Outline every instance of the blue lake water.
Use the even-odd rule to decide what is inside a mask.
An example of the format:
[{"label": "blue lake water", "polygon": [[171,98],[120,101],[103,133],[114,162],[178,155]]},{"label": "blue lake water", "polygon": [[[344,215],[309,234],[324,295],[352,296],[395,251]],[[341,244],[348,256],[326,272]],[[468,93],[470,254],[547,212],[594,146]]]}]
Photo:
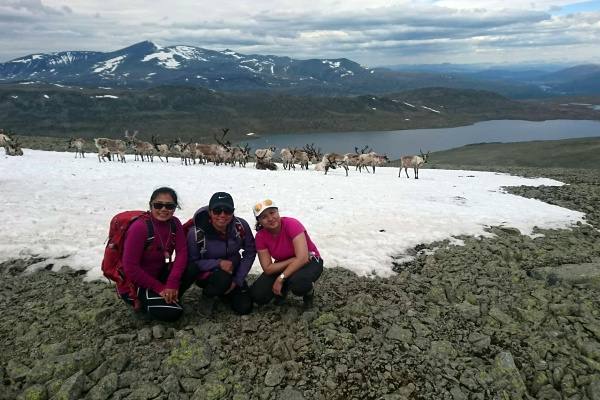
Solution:
[{"label": "blue lake water", "polygon": [[392,159],[398,158],[403,155],[415,153],[421,149],[425,151],[435,151],[453,148],[475,143],[494,142],[514,142],[538,140],[554,140],[587,137],[600,137],[600,121],[580,120],[554,120],[537,122],[516,120],[492,120],[454,128],[426,129],[387,131],[285,134],[252,138],[248,137],[250,146],[254,149],[275,146],[279,149],[286,147],[301,147],[308,143],[313,143],[324,152],[337,152],[342,153],[353,152],[355,146],[361,148],[367,144],[374,151],[387,154]]}]

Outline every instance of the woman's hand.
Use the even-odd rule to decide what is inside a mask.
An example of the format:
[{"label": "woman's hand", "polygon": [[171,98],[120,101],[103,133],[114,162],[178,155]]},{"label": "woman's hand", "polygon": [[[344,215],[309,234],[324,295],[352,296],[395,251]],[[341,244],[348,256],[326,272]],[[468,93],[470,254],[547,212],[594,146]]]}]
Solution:
[{"label": "woman's hand", "polygon": [[229,274],[232,274],[233,272],[233,262],[229,260],[220,260],[219,265],[220,269]]},{"label": "woman's hand", "polygon": [[274,283],[272,287],[272,290],[275,295],[280,296],[282,295],[283,281],[282,279],[278,278],[277,278]]},{"label": "woman's hand", "polygon": [[166,303],[170,304],[178,301],[178,290],[176,289],[165,289],[158,294],[164,299]]}]

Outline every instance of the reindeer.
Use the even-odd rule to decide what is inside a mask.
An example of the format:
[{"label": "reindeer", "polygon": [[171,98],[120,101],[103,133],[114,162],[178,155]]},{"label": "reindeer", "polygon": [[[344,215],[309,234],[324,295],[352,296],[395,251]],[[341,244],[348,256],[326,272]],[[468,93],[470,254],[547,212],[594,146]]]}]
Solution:
[{"label": "reindeer", "polygon": [[154,147],[161,162],[163,162],[161,155],[165,157],[167,164],[170,150],[170,146],[167,144],[159,144],[158,141],[158,134],[156,137],[152,134],[151,140]]},{"label": "reindeer", "polygon": [[355,170],[359,170],[361,172],[359,160],[359,157],[364,154],[368,151],[370,151],[369,145],[365,145],[359,152],[358,147],[355,146],[355,152],[353,153],[348,153],[344,154],[344,157],[346,162],[348,166],[355,166]]},{"label": "reindeer", "polygon": [[308,151],[304,150],[296,150],[294,153],[294,158],[293,162],[298,162],[302,170],[303,169],[304,169],[308,170],[309,163],[311,159],[311,157]]},{"label": "reindeer", "polygon": [[128,132],[126,129],[125,134],[126,141],[128,146],[134,150],[135,157],[134,160],[138,160],[138,155],[140,156],[142,161],[144,161],[144,156],[146,156],[146,161],[152,162],[155,154],[155,149],[153,144],[148,142],[142,141],[136,138],[138,131],[136,130],[132,136],[129,136]]},{"label": "reindeer", "polygon": [[118,161],[125,163],[126,161],[125,156],[126,144],[124,141],[116,139],[100,138],[94,138],[94,143],[98,151],[98,156],[99,162],[104,161],[105,156],[110,160],[114,160],[115,154],[117,157]]},{"label": "reindeer", "polygon": [[9,133],[4,131],[3,129],[0,129],[0,147],[4,147],[6,155],[9,155],[9,147],[12,143],[12,139]]},{"label": "reindeer", "polygon": [[[188,159],[191,166],[193,158],[195,165],[195,144],[183,142],[179,137],[172,146],[173,151],[180,156],[181,160],[181,164],[188,165]],[[194,149],[191,148],[194,147]]]},{"label": "reindeer", "polygon": [[222,128],[223,133],[220,139],[218,139],[215,133],[214,137],[218,144],[214,149],[215,153],[214,161],[216,165],[223,163],[225,164],[230,163],[233,167],[236,163],[233,161],[233,151],[230,140],[223,142],[225,137],[229,131],[229,128]]},{"label": "reindeer", "polygon": [[265,164],[266,164],[270,163],[273,155],[273,153],[276,149],[276,146],[272,146],[266,149],[257,149],[255,152],[256,161],[259,162],[259,161]]},{"label": "reindeer", "polygon": [[401,157],[401,164],[398,177],[402,177],[401,176],[402,167],[403,169],[404,167],[407,178],[409,177],[407,170],[410,166],[414,171],[415,179],[418,179],[418,173],[419,169],[423,164],[427,162],[430,151],[429,150],[425,155],[420,148],[420,156],[413,155],[409,156],[405,156]]},{"label": "reindeer", "polygon": [[242,149],[242,147],[238,145],[232,149],[232,166],[235,166],[236,162],[237,162],[240,167],[245,167],[246,164],[249,157],[249,154],[250,148],[247,143],[246,143]]},{"label": "reindeer", "polygon": [[11,156],[23,156],[23,152],[21,147],[21,143],[19,142],[18,138],[14,137],[9,137],[10,141],[6,144],[5,149],[6,155]]},{"label": "reindeer", "polygon": [[323,156],[322,165],[325,171],[325,176],[329,169],[334,169],[339,166],[342,166],[345,170],[347,177],[349,169],[344,159],[344,156],[337,153],[328,153]]},{"label": "reindeer", "polygon": [[71,137],[68,142],[67,149],[74,148],[75,150],[75,157],[76,159],[79,155],[80,156],[85,159],[85,154],[84,149],[85,145],[85,141],[83,138],[79,138],[75,139],[76,138]]},{"label": "reindeer", "polygon": [[290,170],[293,168],[295,171],[295,166],[294,162],[295,154],[297,150],[295,148],[293,149],[283,148],[280,152],[282,163],[284,170]]},{"label": "reindeer", "polygon": [[313,142],[310,146],[308,144],[303,147],[303,151],[307,152],[312,163],[319,163],[323,156],[323,152],[322,154],[321,148],[315,148],[315,146]]},{"label": "reindeer", "polygon": [[368,166],[371,166],[373,170],[373,173],[375,173],[375,167],[384,165],[389,162],[389,158],[385,155],[380,155],[374,152],[371,152],[367,154],[363,154],[359,155],[358,166],[359,171],[361,172],[363,167],[368,173]]}]

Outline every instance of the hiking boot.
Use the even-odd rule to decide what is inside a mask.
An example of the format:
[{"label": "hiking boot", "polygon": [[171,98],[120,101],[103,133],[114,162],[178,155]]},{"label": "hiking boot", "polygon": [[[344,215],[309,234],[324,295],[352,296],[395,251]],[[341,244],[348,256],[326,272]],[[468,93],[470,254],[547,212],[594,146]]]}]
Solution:
[{"label": "hiking boot", "polygon": [[312,308],[314,301],[314,287],[310,292],[304,295],[303,296],[303,304],[304,308]]}]

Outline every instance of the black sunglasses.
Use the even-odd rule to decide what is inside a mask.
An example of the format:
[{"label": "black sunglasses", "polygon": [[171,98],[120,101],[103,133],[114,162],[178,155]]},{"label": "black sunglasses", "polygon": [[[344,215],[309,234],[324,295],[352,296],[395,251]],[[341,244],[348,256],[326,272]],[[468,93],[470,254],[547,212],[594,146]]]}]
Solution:
[{"label": "black sunglasses", "polygon": [[165,208],[168,210],[174,210],[177,206],[177,204],[173,203],[167,203],[153,202],[152,205],[154,209],[159,210],[163,208]]},{"label": "black sunglasses", "polygon": [[232,215],[234,212],[234,210],[230,208],[219,207],[211,209],[211,212],[217,215],[224,213],[227,215]]}]

